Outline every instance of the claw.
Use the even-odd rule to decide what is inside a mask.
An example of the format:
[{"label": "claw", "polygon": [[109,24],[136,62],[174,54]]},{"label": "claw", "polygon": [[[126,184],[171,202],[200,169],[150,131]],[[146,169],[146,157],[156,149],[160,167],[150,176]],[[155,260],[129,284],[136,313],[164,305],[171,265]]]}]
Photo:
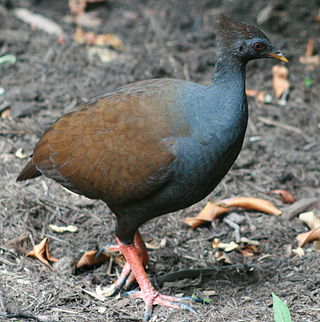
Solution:
[{"label": "claw", "polygon": [[179,303],[179,304],[181,307],[182,308],[197,315],[198,313],[196,310],[189,305],[185,303]]},{"label": "claw", "polygon": [[100,250],[96,253],[95,258],[98,258],[101,254],[105,252],[110,253],[111,253],[115,252],[120,251],[118,245],[110,244],[106,244],[106,245],[99,249]]},{"label": "claw", "polygon": [[105,252],[105,247],[103,247],[99,249],[95,256],[95,260],[101,255]]},{"label": "claw", "polygon": [[147,309],[147,307],[144,315],[143,321],[150,321],[152,316],[152,304],[151,307]]},{"label": "claw", "polygon": [[186,296],[188,297],[181,297],[178,299],[184,300],[188,300],[193,302],[194,303],[204,304],[208,303],[206,302],[201,298],[197,296],[190,296],[192,297]]},{"label": "claw", "polygon": [[155,291],[153,293],[145,294],[142,291],[134,290],[125,292],[122,296],[134,298],[142,298],[145,302],[145,308],[144,321],[149,321],[151,318],[154,305],[158,304],[167,307],[177,309],[184,309],[195,314],[199,314],[196,310],[187,303],[181,303],[181,301],[191,301],[195,300],[191,297],[175,297],[163,295]]},{"label": "claw", "polygon": [[127,291],[120,296],[123,297],[133,297],[131,298],[139,297],[139,295],[140,291],[134,290],[130,290],[132,291]]}]

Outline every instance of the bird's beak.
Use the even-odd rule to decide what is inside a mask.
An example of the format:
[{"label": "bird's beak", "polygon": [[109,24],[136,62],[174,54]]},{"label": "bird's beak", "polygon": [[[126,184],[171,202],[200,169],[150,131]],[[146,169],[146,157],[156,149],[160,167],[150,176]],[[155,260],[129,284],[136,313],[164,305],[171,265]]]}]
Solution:
[{"label": "bird's beak", "polygon": [[278,52],[270,52],[266,54],[268,58],[269,57],[272,58],[288,63],[288,60],[281,51],[276,51]]}]

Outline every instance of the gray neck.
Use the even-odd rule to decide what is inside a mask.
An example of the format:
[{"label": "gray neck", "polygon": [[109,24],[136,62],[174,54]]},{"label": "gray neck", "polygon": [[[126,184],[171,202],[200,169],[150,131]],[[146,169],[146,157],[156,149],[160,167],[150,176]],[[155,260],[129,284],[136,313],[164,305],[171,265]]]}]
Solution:
[{"label": "gray neck", "polygon": [[226,55],[223,57],[218,58],[215,68],[212,80],[213,80],[213,85],[216,86],[223,87],[227,89],[231,86],[239,86],[243,90],[245,90],[246,63],[247,62],[240,61],[234,57]]}]

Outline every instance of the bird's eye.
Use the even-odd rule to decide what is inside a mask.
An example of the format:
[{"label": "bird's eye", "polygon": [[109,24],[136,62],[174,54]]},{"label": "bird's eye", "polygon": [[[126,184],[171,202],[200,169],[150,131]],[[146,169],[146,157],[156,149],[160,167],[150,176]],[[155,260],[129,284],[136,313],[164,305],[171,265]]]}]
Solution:
[{"label": "bird's eye", "polygon": [[255,42],[252,46],[255,50],[259,51],[264,49],[265,45],[261,42]]}]

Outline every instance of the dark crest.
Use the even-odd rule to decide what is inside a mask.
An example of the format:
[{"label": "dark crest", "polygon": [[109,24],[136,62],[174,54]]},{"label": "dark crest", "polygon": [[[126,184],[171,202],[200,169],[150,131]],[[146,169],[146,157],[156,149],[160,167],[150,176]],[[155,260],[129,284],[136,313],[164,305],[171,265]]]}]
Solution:
[{"label": "dark crest", "polygon": [[220,14],[217,21],[218,27],[218,37],[219,45],[222,46],[231,45],[235,41],[239,39],[243,39],[260,38],[268,39],[266,35],[262,31],[256,27],[252,25],[248,25],[247,23],[243,22],[235,21],[223,14]]}]

